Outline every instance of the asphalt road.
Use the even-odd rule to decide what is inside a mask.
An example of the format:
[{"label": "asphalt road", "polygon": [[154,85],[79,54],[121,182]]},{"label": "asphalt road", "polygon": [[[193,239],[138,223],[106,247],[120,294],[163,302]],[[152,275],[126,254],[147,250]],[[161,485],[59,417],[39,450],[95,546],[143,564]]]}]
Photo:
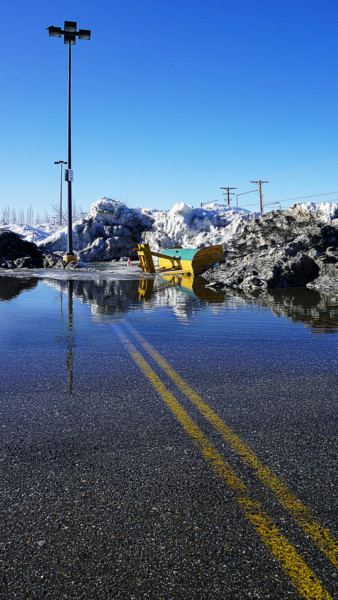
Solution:
[{"label": "asphalt road", "polygon": [[[183,329],[179,341],[176,329],[151,327],[151,319],[136,314],[114,324],[92,324],[101,333],[89,343],[84,333],[62,339],[56,325],[29,340],[9,338],[1,368],[4,495],[1,538],[2,586],[1,596],[4,600],[73,599],[209,599],[333,599],[337,593],[337,543],[335,539],[335,483],[334,406],[337,394],[332,342],[318,342],[322,354],[313,355],[314,348],[306,348],[302,340],[248,343],[248,336],[231,343],[231,336],[220,332],[216,335]],[[55,350],[56,337],[61,349]]]}]

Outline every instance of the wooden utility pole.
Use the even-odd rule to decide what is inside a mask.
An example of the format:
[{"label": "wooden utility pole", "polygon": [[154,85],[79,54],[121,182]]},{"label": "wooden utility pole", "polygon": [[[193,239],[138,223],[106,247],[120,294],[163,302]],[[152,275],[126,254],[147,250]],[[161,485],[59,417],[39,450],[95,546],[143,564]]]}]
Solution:
[{"label": "wooden utility pole", "polygon": [[226,190],[227,192],[227,201],[229,207],[230,205],[230,190],[235,190],[238,188],[232,187],[220,187],[221,190]]},{"label": "wooden utility pole", "polygon": [[258,186],[259,195],[260,199],[260,212],[263,213],[262,188],[262,184],[265,183],[270,183],[267,181],[260,180],[256,181],[249,181],[253,184],[257,184]]}]

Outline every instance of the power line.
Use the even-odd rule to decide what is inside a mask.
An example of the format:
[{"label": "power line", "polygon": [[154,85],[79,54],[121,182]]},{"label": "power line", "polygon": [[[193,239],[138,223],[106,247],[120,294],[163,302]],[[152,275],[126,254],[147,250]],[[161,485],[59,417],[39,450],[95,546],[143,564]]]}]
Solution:
[{"label": "power line", "polygon": [[281,200],[277,201],[280,202],[284,202],[296,200],[322,196],[337,194],[338,194],[338,192],[336,191],[334,192],[324,193],[312,195],[305,196],[292,198]]},{"label": "power line", "polygon": [[338,157],[332,157],[332,158],[316,163],[311,163],[313,164],[306,165],[285,171],[274,173],[272,174],[272,178],[284,177],[289,176],[296,175],[301,172],[306,170],[310,170],[332,166],[338,162]]}]

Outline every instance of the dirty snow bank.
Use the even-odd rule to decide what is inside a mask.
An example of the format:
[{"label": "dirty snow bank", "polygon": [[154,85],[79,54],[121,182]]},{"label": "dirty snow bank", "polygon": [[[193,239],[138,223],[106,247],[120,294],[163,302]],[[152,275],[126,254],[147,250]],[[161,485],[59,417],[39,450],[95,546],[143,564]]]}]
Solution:
[{"label": "dirty snow bank", "polygon": [[338,289],[338,203],[324,203],[320,204],[308,203],[292,205],[289,209],[272,211],[244,223],[240,228],[235,238],[225,245],[225,257],[222,265],[203,274],[204,278],[219,285],[245,289],[265,289],[269,288],[302,286],[306,285],[332,291]]}]

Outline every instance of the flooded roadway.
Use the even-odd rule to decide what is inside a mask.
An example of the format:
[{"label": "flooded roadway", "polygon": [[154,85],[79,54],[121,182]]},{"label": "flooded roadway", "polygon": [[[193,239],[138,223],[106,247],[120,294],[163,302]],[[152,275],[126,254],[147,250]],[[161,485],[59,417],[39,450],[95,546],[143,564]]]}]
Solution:
[{"label": "flooded roadway", "polygon": [[44,281],[0,277],[1,412],[3,445],[4,501],[2,547],[2,598],[135,599],[334,598],[337,593],[335,523],[335,470],[336,458],[334,420],[337,383],[337,302],[310,289],[277,290],[255,297],[209,290],[199,280],[186,287],[180,282],[128,279]]}]

